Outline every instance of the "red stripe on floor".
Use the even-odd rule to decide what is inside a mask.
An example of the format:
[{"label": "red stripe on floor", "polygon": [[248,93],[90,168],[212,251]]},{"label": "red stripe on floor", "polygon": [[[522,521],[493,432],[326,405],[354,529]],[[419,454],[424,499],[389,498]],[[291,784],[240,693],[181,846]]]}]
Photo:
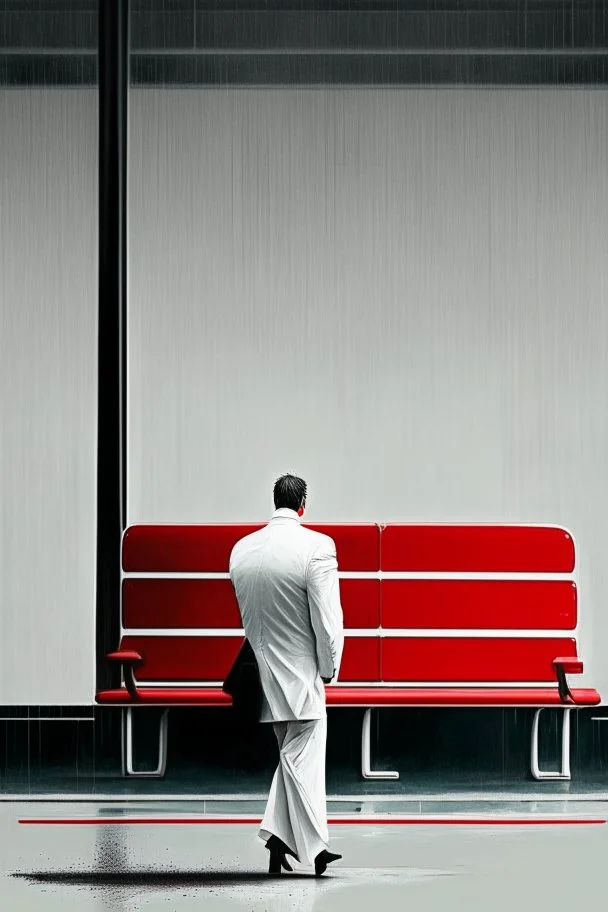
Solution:
[{"label": "red stripe on floor", "polygon": [[[385,817],[352,817],[328,818],[328,825],[490,825],[577,825],[606,824],[606,819],[542,818],[436,817],[397,817],[392,815]],[[192,818],[180,817],[175,818],[165,817],[108,817],[87,818],[26,818],[17,820],[20,824],[83,825],[164,825],[245,824],[261,824],[261,818],[243,817],[196,817]]]}]

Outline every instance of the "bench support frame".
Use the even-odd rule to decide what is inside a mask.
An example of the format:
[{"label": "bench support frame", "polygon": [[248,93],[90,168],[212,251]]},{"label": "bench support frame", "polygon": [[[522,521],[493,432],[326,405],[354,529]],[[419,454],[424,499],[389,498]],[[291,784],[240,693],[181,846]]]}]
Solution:
[{"label": "bench support frame", "polygon": [[133,763],[133,706],[128,706],[121,709],[121,760],[123,777],[140,778],[163,778],[166,770],[167,760],[168,708],[163,708],[159,728],[159,738],[158,761],[157,767],[152,770],[135,770]]},{"label": "bench support frame", "polygon": [[[168,722],[169,707],[163,708],[159,726],[158,761],[156,768],[151,770],[135,770],[133,759],[133,705],[121,708],[121,753],[122,775],[126,778],[164,778],[167,762]],[[571,733],[571,712],[578,707],[569,705],[562,709],[562,725],[560,769],[555,771],[541,770],[539,764],[539,730],[541,713],[546,709],[555,707],[542,707],[536,710],[533,718],[531,744],[531,770],[533,778],[537,780],[571,780],[570,755]],[[399,772],[390,770],[371,770],[371,715],[373,707],[367,707],[364,712],[362,725],[361,748],[361,771],[363,779],[384,780],[392,780],[399,779]]]},{"label": "bench support frame", "polygon": [[561,752],[560,771],[544,771],[539,768],[539,731],[540,715],[546,707],[537,709],[534,715],[532,727],[531,754],[531,770],[533,777],[537,780],[571,780],[570,757],[570,713],[574,707],[570,705],[561,710],[563,714],[562,721]]},{"label": "bench support frame", "polygon": [[371,768],[371,718],[372,707],[365,708],[363,719],[362,730],[361,754],[362,774],[364,779],[399,779],[399,771],[373,771]]}]

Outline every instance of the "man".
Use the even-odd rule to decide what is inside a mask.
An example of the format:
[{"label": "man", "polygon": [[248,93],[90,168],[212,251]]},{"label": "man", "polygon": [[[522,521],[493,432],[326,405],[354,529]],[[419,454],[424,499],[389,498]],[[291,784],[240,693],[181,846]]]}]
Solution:
[{"label": "man", "polygon": [[318,877],[325,871],[328,863],[342,857],[328,851],[329,837],[327,823],[325,774],[327,720],[324,684],[338,676],[344,639],[335,543],[329,537],[302,527],[299,521],[305,510],[307,483],[293,475],[283,475],[274,483],[275,512],[266,527],[241,539],[232,550],[229,566],[246,636],[256,656],[264,696],[260,722],[272,722],[280,750],[280,761],[273,779],[266,809],[259,833],[270,852],[269,873],[281,873],[281,866],[292,871],[286,857],[287,853],[304,865],[314,865]]}]

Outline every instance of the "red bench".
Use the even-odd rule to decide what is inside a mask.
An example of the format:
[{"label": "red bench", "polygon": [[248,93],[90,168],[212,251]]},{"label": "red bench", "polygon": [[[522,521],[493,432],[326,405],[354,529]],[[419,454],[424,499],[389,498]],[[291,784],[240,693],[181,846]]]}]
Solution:
[{"label": "red bench", "polygon": [[[370,716],[372,708],[386,706],[535,707],[532,727],[531,768],[535,779],[570,779],[570,710],[601,702],[597,690],[570,687],[567,676],[583,672],[575,638],[578,620],[574,541],[566,530],[552,526],[364,524],[310,524],[336,541],[345,629],[345,647],[338,681],[326,688],[327,706],[365,707],[362,734],[362,775],[366,778],[399,778],[395,771],[372,771],[370,761]],[[122,665],[124,685],[119,689],[98,692],[96,702],[123,707],[123,775],[162,776],[166,768],[168,708],[172,706],[230,706],[231,700],[220,687],[244,639],[238,608],[228,574],[228,558],[235,541],[264,524],[216,524],[212,525],[139,525],[128,528],[123,536],[122,633],[119,649],[107,658]],[[164,706],[160,727],[158,768],[149,772],[133,770],[133,707]],[[560,707],[563,712],[561,771],[540,771],[538,759],[539,719],[543,708]]]}]

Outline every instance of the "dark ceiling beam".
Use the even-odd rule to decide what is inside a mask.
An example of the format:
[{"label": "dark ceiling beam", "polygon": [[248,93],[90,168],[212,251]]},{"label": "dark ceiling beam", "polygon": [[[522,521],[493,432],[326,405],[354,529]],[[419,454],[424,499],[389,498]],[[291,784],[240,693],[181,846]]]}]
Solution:
[{"label": "dark ceiling beam", "polygon": [[[133,85],[257,85],[601,85],[608,84],[608,0],[406,0],[276,0],[131,0],[130,74]],[[97,0],[38,0],[35,10],[18,0],[5,0],[0,13],[0,85],[91,85],[96,82]]]},{"label": "dark ceiling beam", "polygon": [[[532,9],[521,4],[518,9],[490,9],[473,11],[376,11],[289,10],[194,11],[192,2],[187,9],[134,9],[131,16],[131,48],[136,51],[161,52],[165,51],[228,50],[371,51],[449,52],[459,50],[520,50],[556,52],[570,50],[591,50],[608,49],[608,4],[598,1],[591,7],[586,7],[582,5]],[[2,9],[0,13],[0,48],[28,51],[51,49],[97,50],[97,17],[92,11],[55,12],[27,10],[20,12]]]}]

